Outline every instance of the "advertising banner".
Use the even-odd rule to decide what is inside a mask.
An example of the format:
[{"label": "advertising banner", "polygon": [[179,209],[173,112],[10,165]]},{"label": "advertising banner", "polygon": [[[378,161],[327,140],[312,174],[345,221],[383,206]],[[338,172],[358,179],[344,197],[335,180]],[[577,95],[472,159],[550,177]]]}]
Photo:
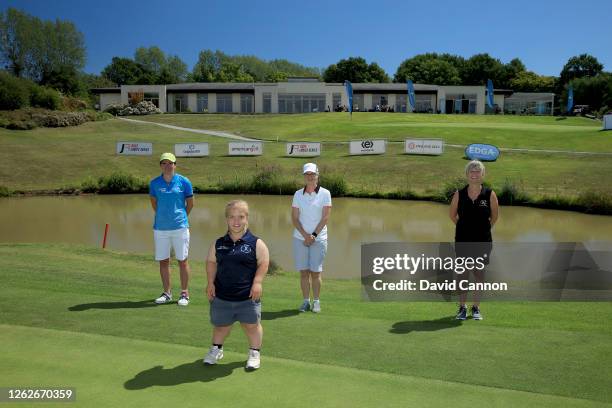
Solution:
[{"label": "advertising banner", "polygon": [[263,154],[263,142],[229,142],[228,147],[228,154],[231,156],[255,156]]},{"label": "advertising banner", "polygon": [[175,149],[174,147],[176,157],[200,157],[209,156],[209,147],[208,143],[187,143],[185,144],[175,144]]},{"label": "advertising banner", "polygon": [[152,155],[153,151],[153,147],[152,143],[142,142],[122,142],[117,142],[116,149],[116,154],[121,155]]},{"label": "advertising banner", "polygon": [[441,155],[444,150],[444,141],[437,139],[405,139],[405,154],[431,155]]},{"label": "advertising banner", "polygon": [[352,155],[385,154],[386,150],[386,140],[379,139],[377,140],[361,140],[351,141],[349,147],[349,154]]},{"label": "advertising banner", "polygon": [[286,155],[293,157],[315,157],[321,155],[321,143],[317,142],[293,142],[289,143],[286,143]]}]

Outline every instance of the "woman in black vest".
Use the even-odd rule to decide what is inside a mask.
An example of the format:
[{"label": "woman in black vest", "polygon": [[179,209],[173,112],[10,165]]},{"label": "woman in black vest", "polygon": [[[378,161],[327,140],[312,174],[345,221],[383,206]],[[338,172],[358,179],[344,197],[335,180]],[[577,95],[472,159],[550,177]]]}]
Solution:
[{"label": "woman in black vest", "polygon": [[[474,160],[467,164],[465,171],[468,184],[462,189],[455,192],[450,205],[450,218],[456,226],[455,239],[456,256],[474,258],[483,257],[485,265],[489,263],[489,258],[492,247],[492,240],[491,229],[498,219],[499,211],[497,196],[492,189],[484,187],[482,183],[485,175],[485,167],[480,161]],[[466,305],[467,291],[460,291],[460,300],[459,309],[456,319],[464,321],[467,317],[467,310]],[[479,292],[474,291],[474,301],[471,311],[474,320],[482,320],[479,305]],[[480,270],[475,268],[471,270],[477,282],[484,282],[484,269]],[[467,279],[470,271],[466,271],[463,279]]]},{"label": "woman in black vest", "polygon": [[262,283],[269,267],[269,252],[264,242],[248,230],[248,204],[242,200],[235,200],[228,203],[225,210],[228,232],[211,246],[208,254],[206,268],[208,283],[206,290],[210,303],[210,319],[214,327],[211,347],[203,362],[209,365],[216,364],[223,356],[223,342],[230,332],[234,322],[239,321],[245,332],[250,344],[249,354],[246,365],[246,370],[254,370],[260,367],[260,348],[262,343],[263,329],[261,325],[261,307]]}]

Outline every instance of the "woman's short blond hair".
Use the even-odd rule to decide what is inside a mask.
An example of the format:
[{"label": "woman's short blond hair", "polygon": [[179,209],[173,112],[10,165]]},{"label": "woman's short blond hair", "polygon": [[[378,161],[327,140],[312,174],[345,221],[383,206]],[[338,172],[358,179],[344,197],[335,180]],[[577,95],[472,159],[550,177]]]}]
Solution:
[{"label": "woman's short blond hair", "polygon": [[485,174],[485,167],[483,163],[481,161],[477,160],[471,160],[465,167],[465,173],[467,177],[471,171],[474,170],[480,170],[483,177]]},{"label": "woman's short blond hair", "polygon": [[230,211],[235,208],[241,209],[245,214],[248,218],[249,212],[249,207],[247,202],[243,200],[233,200],[229,202],[228,202],[225,208],[225,216],[229,218]]}]

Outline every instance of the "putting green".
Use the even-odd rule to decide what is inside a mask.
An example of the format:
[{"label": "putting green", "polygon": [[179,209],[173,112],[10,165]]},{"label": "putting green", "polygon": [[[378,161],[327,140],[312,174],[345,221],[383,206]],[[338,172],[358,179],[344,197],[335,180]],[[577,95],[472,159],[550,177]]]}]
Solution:
[{"label": "putting green", "polygon": [[[201,361],[205,349],[195,347],[101,335],[7,325],[0,325],[0,340],[4,350],[0,359],[3,369],[3,385],[26,387],[72,387],[76,389],[77,406],[92,407],[129,406],[166,407],[174,403],[182,407],[261,406],[402,406],[411,405],[423,407],[456,406],[500,406],[576,407],[601,406],[596,402],[556,396],[392,374],[334,366],[301,362],[263,355],[261,370],[250,373],[244,371],[244,355],[228,351],[218,366],[204,366]],[[371,358],[377,358],[373,348]]]}]

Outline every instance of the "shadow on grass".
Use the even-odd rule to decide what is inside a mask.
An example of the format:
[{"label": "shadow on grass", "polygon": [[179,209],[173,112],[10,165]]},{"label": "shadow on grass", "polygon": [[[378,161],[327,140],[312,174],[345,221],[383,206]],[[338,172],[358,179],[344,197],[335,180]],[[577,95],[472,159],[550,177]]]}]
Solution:
[{"label": "shadow on grass", "polygon": [[298,310],[294,309],[289,309],[280,311],[265,312],[267,311],[262,312],[261,316],[261,320],[274,320],[276,319],[290,317],[298,315],[300,313]]},{"label": "shadow on grass", "polygon": [[157,307],[170,304],[176,304],[176,302],[171,302],[161,305],[155,304],[153,299],[147,299],[149,300],[135,301],[104,302],[102,302],[81,304],[72,306],[67,309],[70,311],[83,311],[91,309],[125,309],[140,308]]},{"label": "shadow on grass", "polygon": [[418,321],[405,321],[394,323],[389,332],[395,334],[406,334],[412,332],[425,332],[442,330],[459,327],[463,322],[459,320],[456,320],[454,315],[434,320]]},{"label": "shadow on grass", "polygon": [[208,382],[231,375],[234,369],[244,366],[244,362],[234,362],[226,364],[204,365],[200,358],[192,362],[179,365],[175,367],[166,369],[160,365],[143,371],[137,374],[131,379],[124,383],[124,388],[128,390],[139,390],[155,386],[174,386],[187,383],[200,382]]}]

